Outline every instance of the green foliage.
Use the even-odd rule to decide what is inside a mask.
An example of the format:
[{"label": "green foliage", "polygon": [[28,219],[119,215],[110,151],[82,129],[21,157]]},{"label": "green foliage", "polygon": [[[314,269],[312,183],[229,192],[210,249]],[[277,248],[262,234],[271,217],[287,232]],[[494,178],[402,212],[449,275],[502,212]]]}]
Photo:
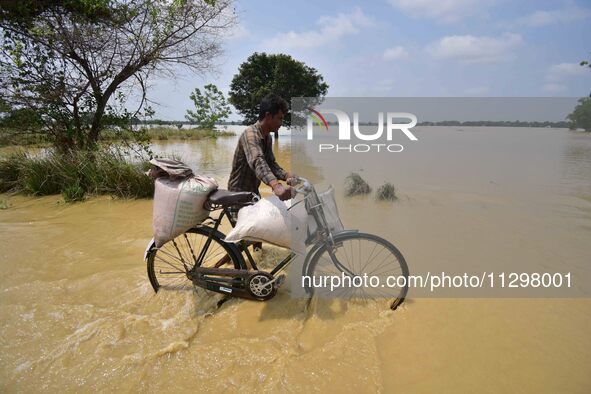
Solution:
[{"label": "green foliage", "polygon": [[85,197],[85,190],[78,184],[73,184],[65,187],[61,194],[65,202],[75,202],[84,201]]},{"label": "green foliage", "polygon": [[26,154],[23,152],[17,152],[6,158],[0,158],[0,194],[18,189],[19,185],[19,178],[21,174],[23,163],[26,158]]},{"label": "green foliage", "polygon": [[591,98],[589,97],[579,99],[578,104],[572,113],[568,115],[567,119],[571,122],[570,129],[576,129],[581,128],[589,132],[591,131]]},{"label": "green foliage", "polygon": [[[321,98],[326,95],[328,87],[323,78],[316,70],[295,59],[288,55],[278,54],[254,53],[240,67],[238,73],[234,76],[230,86],[229,101],[244,117],[244,124],[254,123],[257,119],[260,101],[267,94],[274,93],[282,97],[289,103],[293,97],[306,97]],[[291,113],[284,120],[284,124],[291,125]]]},{"label": "green foliage", "polygon": [[584,67],[585,66],[589,67],[590,69],[591,67],[591,62],[586,60],[584,60],[580,62],[580,65]]},{"label": "green foliage", "polygon": [[67,155],[56,152],[41,156],[31,156],[21,152],[0,159],[0,192],[20,192],[31,195],[48,195],[61,194],[66,201],[82,201],[87,194],[104,194],[126,198],[148,198],[153,195],[154,187],[153,181],[144,173],[147,164],[143,161],[139,163],[131,163],[123,153],[110,149],[91,152],[87,151],[74,152]]},{"label": "green foliage", "polygon": [[[40,128],[58,148],[65,152],[80,149],[95,149],[102,131],[107,128],[133,130],[130,126],[145,105],[149,79],[161,71],[170,71],[170,65],[182,64],[198,72],[208,71],[221,51],[220,43],[223,31],[234,24],[234,16],[228,10],[230,0],[136,0],[51,0],[43,1],[23,0],[10,2],[0,7],[0,93],[10,108],[31,110],[42,123]],[[125,105],[128,93],[133,90],[141,99],[136,112],[129,112]]]},{"label": "green foliage", "polygon": [[38,112],[29,108],[20,108],[16,109],[10,108],[5,111],[2,117],[0,117],[0,127],[6,128],[39,132],[41,129],[43,122]]},{"label": "green foliage", "polygon": [[195,111],[187,110],[185,117],[187,120],[198,125],[201,129],[213,129],[216,123],[222,122],[226,120],[230,113],[230,108],[222,92],[213,84],[209,84],[204,87],[204,93],[202,94],[199,88],[196,88],[189,98],[193,101],[195,107]]},{"label": "green foliage", "polygon": [[35,18],[48,11],[62,9],[82,19],[83,18],[92,21],[106,20],[113,19],[114,15],[113,2],[110,0],[46,0],[42,1],[34,0],[20,0],[18,1],[5,2],[0,9],[0,18],[17,22],[24,24],[32,24]]}]

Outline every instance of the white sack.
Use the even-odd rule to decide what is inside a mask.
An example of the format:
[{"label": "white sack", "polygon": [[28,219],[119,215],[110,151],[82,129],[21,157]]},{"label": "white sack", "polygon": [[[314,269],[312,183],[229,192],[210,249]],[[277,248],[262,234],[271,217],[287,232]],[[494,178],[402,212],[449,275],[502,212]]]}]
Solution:
[{"label": "white sack", "polygon": [[202,222],[209,215],[203,206],[209,194],[218,188],[216,181],[212,178],[205,176],[194,176],[183,179],[158,178],[155,182],[154,204],[153,217],[154,239],[158,248],[168,241],[173,239],[187,230]]},{"label": "white sack", "polygon": [[236,225],[226,236],[225,241],[235,243],[243,240],[260,241],[267,242],[282,247],[288,248],[297,253],[305,254],[306,225],[288,210],[290,204],[282,201],[274,194],[259,201],[253,205],[241,208],[239,212]]}]

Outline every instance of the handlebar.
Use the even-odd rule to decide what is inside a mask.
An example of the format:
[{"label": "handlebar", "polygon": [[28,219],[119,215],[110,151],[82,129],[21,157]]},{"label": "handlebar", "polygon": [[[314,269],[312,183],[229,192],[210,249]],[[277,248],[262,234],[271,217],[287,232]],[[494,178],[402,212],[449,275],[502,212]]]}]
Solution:
[{"label": "handlebar", "polygon": [[304,194],[304,195],[312,191],[313,189],[313,185],[306,179],[302,177],[296,177],[297,180],[297,184],[293,186],[292,187],[296,194]]}]

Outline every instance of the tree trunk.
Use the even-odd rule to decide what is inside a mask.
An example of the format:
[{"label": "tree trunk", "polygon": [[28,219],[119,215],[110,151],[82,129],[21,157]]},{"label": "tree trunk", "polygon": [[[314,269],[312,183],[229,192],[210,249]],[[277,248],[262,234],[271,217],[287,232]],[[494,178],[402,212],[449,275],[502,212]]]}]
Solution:
[{"label": "tree trunk", "polygon": [[93,116],[91,127],[89,134],[87,138],[87,147],[90,148],[95,146],[98,140],[100,129],[101,121],[106,107],[107,101],[103,95],[103,98],[98,102],[96,110]]}]

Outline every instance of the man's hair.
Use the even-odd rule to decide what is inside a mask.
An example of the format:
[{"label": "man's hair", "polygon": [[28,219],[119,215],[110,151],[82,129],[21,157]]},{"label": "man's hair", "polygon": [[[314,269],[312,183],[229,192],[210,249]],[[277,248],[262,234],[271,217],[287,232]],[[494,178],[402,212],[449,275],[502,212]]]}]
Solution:
[{"label": "man's hair", "polygon": [[283,114],[287,114],[288,110],[288,105],[286,101],[278,95],[274,94],[268,94],[262,99],[260,104],[259,111],[258,120],[262,120],[268,111],[273,117],[281,110]]}]

